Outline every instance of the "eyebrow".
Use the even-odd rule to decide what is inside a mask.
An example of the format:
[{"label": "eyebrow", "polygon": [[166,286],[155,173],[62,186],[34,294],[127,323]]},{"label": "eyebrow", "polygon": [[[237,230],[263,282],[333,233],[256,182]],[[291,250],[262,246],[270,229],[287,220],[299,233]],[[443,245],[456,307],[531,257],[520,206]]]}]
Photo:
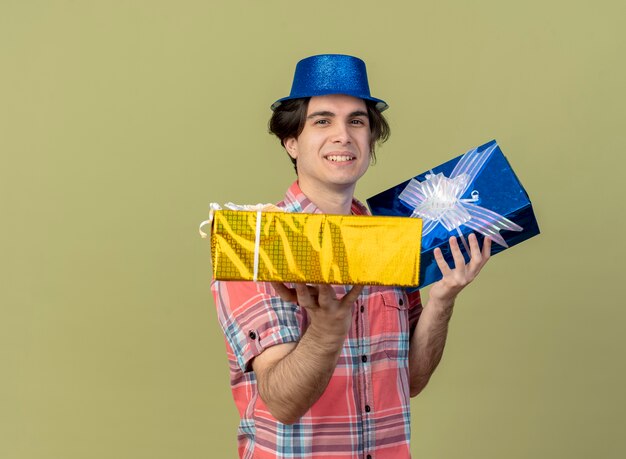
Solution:
[{"label": "eyebrow", "polygon": [[[306,117],[308,118],[306,119],[311,119],[317,117],[335,117],[336,115],[335,113],[328,111],[319,111],[317,112],[312,113]],[[367,112],[361,110],[357,110],[357,111],[352,112],[347,116],[349,117],[368,116]]]}]

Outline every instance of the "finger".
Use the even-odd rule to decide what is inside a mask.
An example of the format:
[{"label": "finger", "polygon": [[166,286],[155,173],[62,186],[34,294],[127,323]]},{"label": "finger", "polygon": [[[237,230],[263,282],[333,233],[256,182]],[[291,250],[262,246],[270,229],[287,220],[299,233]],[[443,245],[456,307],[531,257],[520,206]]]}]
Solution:
[{"label": "finger", "polygon": [[452,254],[455,265],[455,269],[456,269],[462,272],[465,268],[465,260],[458,244],[457,238],[453,236],[449,240],[450,249]]},{"label": "finger", "polygon": [[484,260],[483,264],[487,262],[491,255],[491,250],[492,242],[491,238],[487,237],[485,237],[483,243],[482,253],[483,259]]},{"label": "finger", "polygon": [[295,289],[297,294],[298,304],[304,307],[311,307],[315,305],[316,301],[312,297],[310,287],[305,284],[295,283]]},{"label": "finger", "polygon": [[480,262],[482,257],[481,251],[475,233],[471,233],[468,238],[469,242],[470,250],[470,258],[472,261],[475,260]]},{"label": "finger", "polygon": [[470,259],[469,266],[470,272],[478,272],[482,266],[483,262],[482,258],[482,254],[480,250],[477,238],[475,234],[471,233],[469,236],[470,254]]},{"label": "finger", "polygon": [[333,301],[337,301],[337,297],[334,288],[329,284],[320,284],[316,286],[318,293],[318,299],[320,305],[326,305]]},{"label": "finger", "polygon": [[270,282],[275,291],[277,295],[281,297],[284,301],[291,302],[297,302],[297,295],[295,289],[289,289],[287,286],[280,282]]},{"label": "finger", "polygon": [[475,259],[473,256],[471,262],[471,267],[470,272],[473,277],[476,277],[490,258],[491,246],[491,238],[485,237],[483,241],[483,245],[482,249],[480,253],[480,258]]},{"label": "finger", "polygon": [[448,275],[451,271],[451,270],[444,258],[442,252],[440,248],[435,248],[434,250],[434,254],[435,260],[444,277]]},{"label": "finger", "polygon": [[319,285],[317,285],[307,284],[307,288],[310,296],[313,301],[318,304],[319,304],[319,300],[320,292]]},{"label": "finger", "polygon": [[360,294],[361,294],[365,286],[361,285],[354,285],[342,299],[341,302],[343,304],[351,304],[355,302]]}]

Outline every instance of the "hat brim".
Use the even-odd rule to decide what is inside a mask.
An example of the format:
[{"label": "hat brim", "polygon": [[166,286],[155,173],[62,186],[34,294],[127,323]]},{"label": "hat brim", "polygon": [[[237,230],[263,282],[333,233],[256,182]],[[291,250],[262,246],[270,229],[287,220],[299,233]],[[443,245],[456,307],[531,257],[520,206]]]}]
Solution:
[{"label": "hat brim", "polygon": [[348,94],[340,92],[338,93],[330,93],[318,94],[302,95],[290,96],[282,98],[273,103],[270,107],[273,112],[277,108],[284,102],[290,100],[305,98],[315,97],[328,95],[341,94],[350,96],[370,101],[375,102],[376,108],[381,112],[389,108],[389,105],[384,101],[380,99],[369,96],[358,95],[354,94]]}]

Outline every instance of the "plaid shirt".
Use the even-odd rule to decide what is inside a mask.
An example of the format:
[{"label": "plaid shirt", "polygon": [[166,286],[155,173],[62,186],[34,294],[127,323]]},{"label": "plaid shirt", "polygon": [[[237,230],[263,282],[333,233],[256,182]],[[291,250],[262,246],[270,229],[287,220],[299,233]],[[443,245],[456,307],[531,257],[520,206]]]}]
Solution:
[{"label": "plaid shirt", "polygon": [[[410,336],[422,310],[419,292],[407,294],[402,288],[367,286],[354,304],[352,324],[334,372],[326,389],[316,403],[293,425],[282,424],[273,417],[258,394],[256,378],[250,362],[267,348],[282,343],[297,342],[306,328],[307,315],[305,310],[278,297],[269,283],[213,281],[212,287],[220,323],[224,331],[229,364],[232,393],[241,418],[238,431],[238,449],[240,458],[253,459],[271,458],[380,459],[409,459],[410,420],[408,352]],[[302,192],[296,181],[289,189],[279,206],[291,212],[322,213]],[[369,212],[360,202],[353,200],[352,214],[365,215]],[[338,296],[346,294],[346,286],[334,286]]]}]

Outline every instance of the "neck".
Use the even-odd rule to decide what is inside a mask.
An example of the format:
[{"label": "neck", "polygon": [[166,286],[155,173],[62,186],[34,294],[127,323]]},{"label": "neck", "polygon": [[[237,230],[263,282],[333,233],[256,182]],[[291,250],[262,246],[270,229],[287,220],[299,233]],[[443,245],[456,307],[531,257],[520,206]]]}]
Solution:
[{"label": "neck", "polygon": [[350,215],[351,213],[353,197],[355,188],[355,184],[345,186],[329,187],[317,187],[304,181],[299,180],[299,186],[303,193],[325,214]]}]

